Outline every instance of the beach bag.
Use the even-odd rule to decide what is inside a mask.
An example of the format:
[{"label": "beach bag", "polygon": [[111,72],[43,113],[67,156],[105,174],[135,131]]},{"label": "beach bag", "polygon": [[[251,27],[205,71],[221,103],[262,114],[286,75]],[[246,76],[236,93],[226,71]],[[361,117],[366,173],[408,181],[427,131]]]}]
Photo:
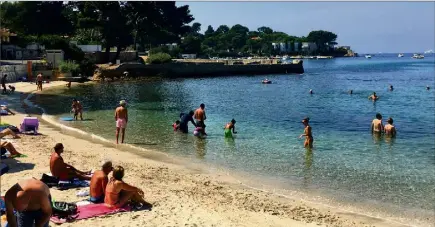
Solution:
[{"label": "beach bag", "polygon": [[77,205],[73,203],[61,202],[53,202],[52,205],[52,215],[58,217],[58,218],[73,219],[74,217],[77,213]]},{"label": "beach bag", "polygon": [[57,186],[59,181],[58,178],[44,174],[43,174],[41,178],[41,181],[45,183],[48,187]]}]

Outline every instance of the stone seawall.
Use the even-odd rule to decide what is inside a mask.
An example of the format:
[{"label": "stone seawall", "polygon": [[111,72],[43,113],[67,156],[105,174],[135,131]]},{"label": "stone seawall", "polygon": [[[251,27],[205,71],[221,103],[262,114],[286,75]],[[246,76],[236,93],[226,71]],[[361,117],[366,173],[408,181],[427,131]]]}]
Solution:
[{"label": "stone seawall", "polygon": [[228,65],[217,63],[198,64],[192,63],[173,63],[157,65],[127,64],[122,64],[116,68],[108,69],[101,68],[97,70],[100,71],[94,75],[94,79],[98,80],[102,78],[120,78],[124,76],[123,73],[128,71],[128,77],[136,78],[137,77],[145,77],[160,76],[172,78],[183,77],[196,77],[219,76],[244,75],[282,74],[291,73],[295,73],[299,74],[304,73],[303,61],[301,61],[297,64],[269,64],[247,65]]}]

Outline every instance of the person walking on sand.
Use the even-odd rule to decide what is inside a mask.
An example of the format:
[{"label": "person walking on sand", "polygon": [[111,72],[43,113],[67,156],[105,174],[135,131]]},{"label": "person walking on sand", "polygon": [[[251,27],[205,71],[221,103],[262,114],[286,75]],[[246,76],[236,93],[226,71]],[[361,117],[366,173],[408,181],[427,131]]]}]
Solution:
[{"label": "person walking on sand", "polygon": [[301,139],[304,135],[305,136],[305,140],[304,145],[305,148],[313,148],[313,142],[312,129],[310,125],[309,124],[309,118],[307,117],[303,119],[302,122],[303,123],[305,127],[304,129],[304,133],[300,135],[299,139],[300,137]]},{"label": "person walking on sand", "polygon": [[125,100],[121,100],[119,104],[120,106],[116,108],[115,112],[116,130],[116,144],[118,144],[119,135],[120,129],[122,134],[121,139],[121,143],[124,143],[125,131],[128,121],[128,112],[126,106],[126,102]]},{"label": "person walking on sand", "polygon": [[37,76],[36,81],[37,79],[37,90],[43,91],[42,90],[43,77],[42,73],[39,73]]},{"label": "person walking on sand", "polygon": [[51,197],[49,187],[41,181],[34,178],[32,179],[23,180],[13,185],[6,193],[4,197],[6,208],[6,216],[9,227],[27,227],[31,226],[40,227],[48,227],[50,218],[52,214]]},{"label": "person walking on sand", "polygon": [[72,106],[72,110],[74,113],[74,119],[76,120],[78,119],[78,115],[80,115],[80,119],[83,120],[82,113],[83,107],[81,103],[77,99],[73,99]]},{"label": "person walking on sand", "polygon": [[7,74],[4,74],[2,78],[1,79],[1,85],[3,89],[2,93],[5,94],[7,93],[6,82]]},{"label": "person walking on sand", "polygon": [[201,103],[199,108],[195,110],[193,118],[197,121],[196,122],[197,127],[200,127],[204,129],[204,133],[205,131],[206,126],[204,122],[206,119],[205,108],[205,104]]},{"label": "person walking on sand", "polygon": [[384,132],[386,136],[395,137],[396,135],[396,130],[394,125],[393,124],[393,120],[392,118],[388,118],[387,122],[388,124],[384,126]]},{"label": "person walking on sand", "polygon": [[384,127],[382,123],[382,116],[379,112],[378,114],[377,112],[376,117],[372,122],[371,127],[371,133],[374,134],[379,135],[384,131]]}]

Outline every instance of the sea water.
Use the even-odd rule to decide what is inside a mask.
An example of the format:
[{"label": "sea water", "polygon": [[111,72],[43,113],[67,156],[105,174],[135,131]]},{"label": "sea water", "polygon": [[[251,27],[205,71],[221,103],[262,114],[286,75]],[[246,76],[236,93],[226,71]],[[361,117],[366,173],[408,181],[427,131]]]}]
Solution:
[{"label": "sea water", "polygon": [[[264,179],[273,179],[283,187],[290,187],[308,192],[319,193],[349,204],[368,203],[377,208],[374,213],[389,210],[397,216],[418,220],[432,221],[435,197],[435,118],[434,73],[435,61],[433,56],[422,59],[411,59],[411,54],[402,58],[393,55],[375,56],[371,59],[359,58],[341,58],[326,60],[304,60],[305,73],[255,76],[226,76],[210,78],[165,80],[150,82],[118,82],[94,84],[50,90],[37,97],[36,101],[51,114],[59,116],[68,116],[73,98],[80,100],[84,107],[84,122],[62,122],[69,125],[114,140],[114,110],[121,99],[127,100],[129,115],[126,142],[133,145],[160,150],[164,152],[189,158],[193,161],[213,164],[235,171],[240,170]],[[206,104],[206,131],[209,135],[207,139],[197,139],[190,133],[186,135],[174,133],[171,124],[178,119],[180,113],[198,108],[200,103]],[[370,132],[370,125],[377,112],[383,114],[384,122],[391,116],[397,129],[397,138],[373,137]],[[300,120],[309,116],[314,138],[314,149],[307,152],[303,147],[304,138],[298,139],[304,128]],[[236,121],[237,137],[233,140],[224,140],[223,128],[233,117]],[[367,99],[375,91],[380,98],[376,103]],[[273,84],[260,84],[266,76]],[[395,86],[393,91],[388,90],[389,85]],[[189,124],[189,131],[193,132],[193,126]],[[347,94],[351,88],[354,94]],[[310,88],[315,93],[309,94]],[[432,89],[426,90],[428,84]]]}]

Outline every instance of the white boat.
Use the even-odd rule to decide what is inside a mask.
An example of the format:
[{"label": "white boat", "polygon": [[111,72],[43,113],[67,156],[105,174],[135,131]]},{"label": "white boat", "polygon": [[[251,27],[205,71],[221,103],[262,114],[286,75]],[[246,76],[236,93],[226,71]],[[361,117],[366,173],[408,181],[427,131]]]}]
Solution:
[{"label": "white boat", "polygon": [[404,54],[399,54],[398,57],[401,58],[399,57],[404,57]]},{"label": "white boat", "polygon": [[428,50],[423,53],[427,54],[433,54],[435,52],[432,50]]},{"label": "white boat", "polygon": [[412,58],[419,59],[423,59],[424,57],[424,55],[420,54],[413,54]]},{"label": "white boat", "polygon": [[372,57],[371,55],[367,54],[366,53],[365,58],[369,58],[368,59]]}]

